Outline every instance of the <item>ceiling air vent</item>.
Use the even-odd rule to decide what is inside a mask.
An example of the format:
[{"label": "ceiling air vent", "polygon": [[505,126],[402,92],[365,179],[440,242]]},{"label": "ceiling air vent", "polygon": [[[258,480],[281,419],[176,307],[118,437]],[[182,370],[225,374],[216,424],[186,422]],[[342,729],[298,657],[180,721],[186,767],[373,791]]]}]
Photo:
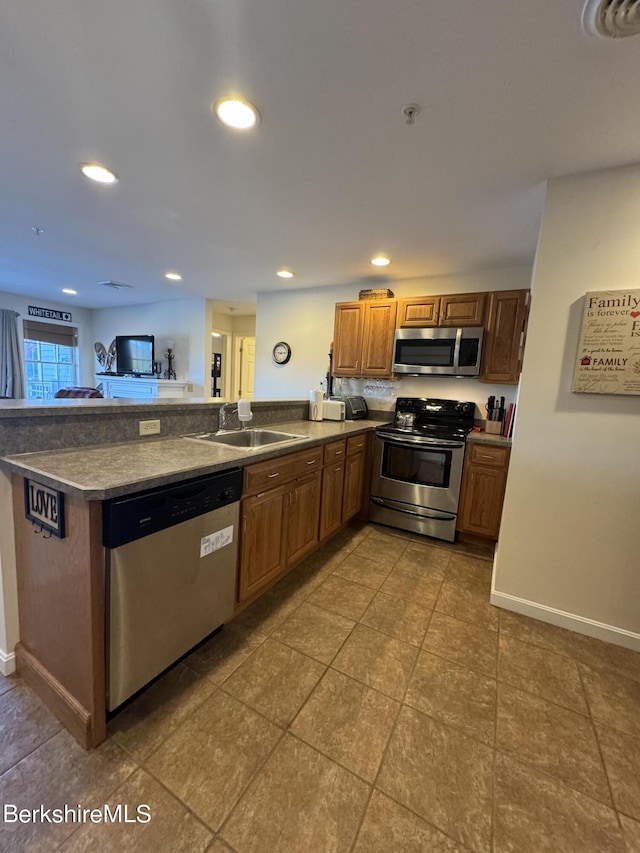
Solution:
[{"label": "ceiling air vent", "polygon": [[618,38],[636,35],[640,34],[640,2],[636,0],[587,0],[583,12],[582,21],[584,29],[591,35],[608,38]]},{"label": "ceiling air vent", "polygon": [[132,285],[111,280],[107,280],[98,282],[98,286],[100,286],[118,290],[121,289],[131,289]]}]

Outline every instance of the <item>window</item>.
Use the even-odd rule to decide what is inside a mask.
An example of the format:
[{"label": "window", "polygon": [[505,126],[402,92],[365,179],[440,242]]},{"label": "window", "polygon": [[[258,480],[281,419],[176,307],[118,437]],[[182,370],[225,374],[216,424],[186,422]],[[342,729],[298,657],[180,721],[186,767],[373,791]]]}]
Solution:
[{"label": "window", "polygon": [[24,345],[26,392],[26,399],[51,399],[59,389],[78,385],[78,362],[77,329],[73,327],[38,322],[30,320],[24,320]]}]

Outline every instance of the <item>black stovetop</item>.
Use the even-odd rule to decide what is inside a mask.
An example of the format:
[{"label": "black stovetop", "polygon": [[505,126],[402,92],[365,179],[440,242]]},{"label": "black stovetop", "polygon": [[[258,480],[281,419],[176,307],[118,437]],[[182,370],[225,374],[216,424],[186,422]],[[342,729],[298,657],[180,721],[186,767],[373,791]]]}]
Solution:
[{"label": "black stovetop", "polygon": [[403,398],[397,398],[394,421],[377,427],[377,432],[389,435],[421,437],[430,439],[459,440],[464,441],[474,425],[475,404],[471,402],[457,401],[428,398]]}]

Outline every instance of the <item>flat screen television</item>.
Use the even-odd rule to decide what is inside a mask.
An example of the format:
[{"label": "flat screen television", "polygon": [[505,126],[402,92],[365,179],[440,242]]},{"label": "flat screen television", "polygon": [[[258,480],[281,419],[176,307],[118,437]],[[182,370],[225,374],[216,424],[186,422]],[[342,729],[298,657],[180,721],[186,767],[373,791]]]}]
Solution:
[{"label": "flat screen television", "polygon": [[116,352],[116,367],[118,375],[154,376],[154,335],[130,335],[128,336],[116,336],[115,340]]}]

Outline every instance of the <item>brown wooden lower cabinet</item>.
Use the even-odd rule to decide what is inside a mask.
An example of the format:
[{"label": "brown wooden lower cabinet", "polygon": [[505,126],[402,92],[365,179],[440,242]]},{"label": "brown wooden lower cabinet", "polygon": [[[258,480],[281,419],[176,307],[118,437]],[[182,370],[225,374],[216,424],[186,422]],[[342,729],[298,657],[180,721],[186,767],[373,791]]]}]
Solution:
[{"label": "brown wooden lower cabinet", "polygon": [[345,465],[343,461],[338,463],[333,463],[324,468],[322,474],[322,498],[321,503],[319,537],[321,541],[336,532],[342,525],[342,502],[345,471]]},{"label": "brown wooden lower cabinet", "polygon": [[237,604],[242,607],[265,591],[281,576],[316,549],[319,543],[335,533],[349,520],[362,510],[367,469],[368,432],[328,442],[312,450],[288,455],[245,468],[245,496],[241,508],[242,519]]},{"label": "brown wooden lower cabinet", "polygon": [[459,514],[458,528],[461,533],[468,533],[494,540],[498,539],[511,448],[490,445],[469,443],[464,468]]},{"label": "brown wooden lower cabinet", "polygon": [[318,520],[320,503],[321,483],[321,472],[318,471],[301,480],[296,481],[289,489],[287,497],[288,502],[285,509],[286,523],[286,541],[285,562],[287,566],[293,565],[302,559],[314,550],[318,543]]},{"label": "brown wooden lower cabinet", "polygon": [[240,602],[250,598],[268,585],[284,571],[285,565],[284,515],[285,507],[285,500],[288,494],[286,487],[282,486],[243,500],[242,513],[241,564],[240,564],[238,597]]},{"label": "brown wooden lower cabinet", "polygon": [[363,452],[348,455],[345,461],[345,466],[342,507],[342,523],[344,524],[356,515],[362,508],[364,490],[365,474],[365,464],[366,454]]}]

